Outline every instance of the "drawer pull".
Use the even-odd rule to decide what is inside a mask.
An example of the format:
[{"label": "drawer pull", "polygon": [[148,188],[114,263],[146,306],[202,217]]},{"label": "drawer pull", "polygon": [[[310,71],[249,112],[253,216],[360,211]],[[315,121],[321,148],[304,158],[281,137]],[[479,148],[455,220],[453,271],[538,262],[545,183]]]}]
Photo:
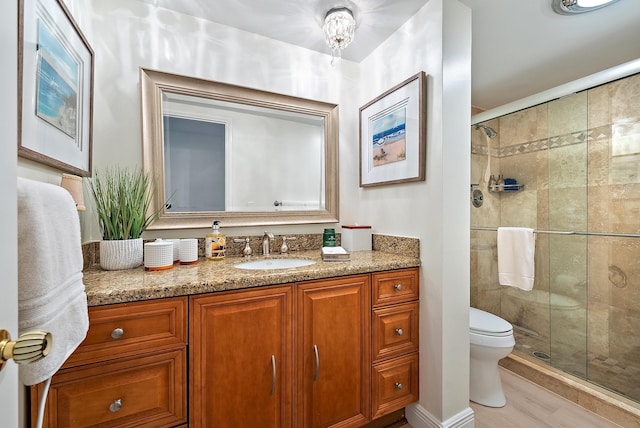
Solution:
[{"label": "drawer pull", "polygon": [[318,380],[319,374],[320,365],[318,348],[317,345],[314,344],[314,349],[316,366],[315,369],[314,382]]},{"label": "drawer pull", "polygon": [[401,390],[403,389],[403,385],[401,383],[397,382],[396,381],[395,386],[397,390]]},{"label": "drawer pull", "polygon": [[109,409],[112,413],[118,412],[122,407],[122,401],[121,399],[117,399],[112,403],[110,404]]},{"label": "drawer pull", "polygon": [[401,328],[396,328],[395,331],[396,335],[401,336],[402,336],[404,332],[403,331]]},{"label": "drawer pull", "polygon": [[272,386],[270,395],[272,396],[275,394],[276,388],[277,373],[276,370],[276,360],[275,355],[271,355],[272,373]]},{"label": "drawer pull", "polygon": [[111,333],[111,337],[114,339],[118,339],[122,338],[124,334],[124,330],[121,328],[115,328]]},{"label": "drawer pull", "polygon": [[402,291],[402,284],[399,283],[394,285],[394,289],[397,291]]}]

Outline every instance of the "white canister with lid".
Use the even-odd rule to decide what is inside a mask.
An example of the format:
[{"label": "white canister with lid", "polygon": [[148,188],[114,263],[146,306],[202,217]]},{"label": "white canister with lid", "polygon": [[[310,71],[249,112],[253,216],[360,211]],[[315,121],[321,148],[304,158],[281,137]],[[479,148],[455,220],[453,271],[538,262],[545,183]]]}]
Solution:
[{"label": "white canister with lid", "polygon": [[372,229],[370,225],[342,225],[341,246],[349,252],[358,251],[372,251]]},{"label": "white canister with lid", "polygon": [[163,270],[173,268],[173,243],[169,241],[165,241],[158,238],[156,241],[150,242],[144,244],[144,262],[145,270],[150,271]]}]

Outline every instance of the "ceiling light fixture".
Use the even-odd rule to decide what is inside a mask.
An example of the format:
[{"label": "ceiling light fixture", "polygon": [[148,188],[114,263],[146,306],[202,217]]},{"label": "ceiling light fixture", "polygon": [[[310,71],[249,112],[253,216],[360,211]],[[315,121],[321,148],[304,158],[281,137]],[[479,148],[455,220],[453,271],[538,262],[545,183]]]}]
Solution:
[{"label": "ceiling light fixture", "polygon": [[345,7],[333,8],[328,11],[325,17],[323,28],[328,46],[332,49],[332,63],[335,58],[341,58],[341,50],[347,47],[353,39],[355,31],[356,23],[352,11]]},{"label": "ceiling light fixture", "polygon": [[619,0],[553,0],[552,7],[555,12],[561,14],[568,15],[588,12],[599,9],[615,2]]}]

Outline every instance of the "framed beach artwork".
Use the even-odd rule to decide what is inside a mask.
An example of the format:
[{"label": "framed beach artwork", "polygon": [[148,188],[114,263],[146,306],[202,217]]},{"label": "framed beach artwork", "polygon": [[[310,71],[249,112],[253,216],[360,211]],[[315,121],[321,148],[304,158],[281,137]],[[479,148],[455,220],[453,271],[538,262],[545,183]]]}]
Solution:
[{"label": "framed beach artwork", "polygon": [[19,128],[18,137],[18,155],[67,172],[83,176],[91,175],[92,157],[93,52],[62,0],[20,0],[19,9],[18,106]]},{"label": "framed beach artwork", "polygon": [[392,88],[360,108],[360,187],[366,187],[405,182],[425,180],[426,122],[426,76],[424,72],[420,72]]}]

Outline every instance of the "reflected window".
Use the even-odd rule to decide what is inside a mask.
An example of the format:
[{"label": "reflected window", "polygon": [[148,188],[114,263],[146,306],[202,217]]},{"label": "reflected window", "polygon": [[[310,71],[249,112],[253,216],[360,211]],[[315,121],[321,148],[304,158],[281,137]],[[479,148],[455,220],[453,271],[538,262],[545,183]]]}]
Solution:
[{"label": "reflected window", "polygon": [[212,211],[225,211],[225,145],[226,125],[222,123],[176,117],[164,115],[165,190],[167,194],[172,195],[167,210],[171,212]]}]

